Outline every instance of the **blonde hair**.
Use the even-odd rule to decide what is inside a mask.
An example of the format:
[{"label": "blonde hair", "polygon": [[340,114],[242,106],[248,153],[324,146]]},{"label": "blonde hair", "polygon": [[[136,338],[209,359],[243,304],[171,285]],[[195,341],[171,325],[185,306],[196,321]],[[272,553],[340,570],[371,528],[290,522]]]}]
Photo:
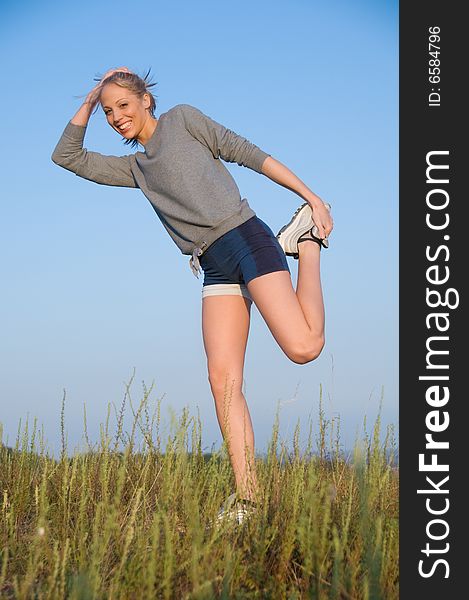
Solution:
[{"label": "blonde hair", "polygon": [[[149,89],[156,85],[156,82],[151,82],[149,78],[150,74],[150,68],[145,76],[141,77],[134,73],[122,71],[117,71],[102,81],[102,87],[108,84],[113,83],[128,90],[140,98],[142,98],[144,94],[148,94],[150,98],[150,105],[148,109],[152,117],[155,118],[156,103],[155,96]],[[129,139],[123,138],[125,144],[132,144],[132,147],[139,145],[137,139]],[[96,80],[101,82],[101,77]],[[101,93],[98,97],[100,102]]]}]

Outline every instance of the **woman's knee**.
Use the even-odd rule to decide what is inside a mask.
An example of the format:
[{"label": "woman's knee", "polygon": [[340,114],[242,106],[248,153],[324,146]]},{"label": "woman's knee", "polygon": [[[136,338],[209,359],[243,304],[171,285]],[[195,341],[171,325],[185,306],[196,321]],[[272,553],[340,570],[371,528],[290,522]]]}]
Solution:
[{"label": "woman's knee", "polygon": [[208,379],[213,393],[217,394],[221,393],[230,395],[234,392],[240,390],[242,386],[242,375],[236,372],[236,370],[228,368],[224,365],[210,364],[208,366]]},{"label": "woman's knee", "polygon": [[306,364],[318,358],[321,353],[325,343],[324,335],[316,336],[310,341],[294,345],[286,351],[287,356],[294,362],[298,364]]}]

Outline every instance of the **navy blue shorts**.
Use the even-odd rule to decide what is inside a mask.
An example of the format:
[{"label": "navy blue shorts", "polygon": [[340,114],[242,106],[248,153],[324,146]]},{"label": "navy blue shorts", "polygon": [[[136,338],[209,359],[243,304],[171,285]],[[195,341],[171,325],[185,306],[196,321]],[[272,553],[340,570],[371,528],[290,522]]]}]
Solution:
[{"label": "navy blue shorts", "polygon": [[262,220],[254,216],[239,226],[229,231],[216,240],[200,257],[200,264],[204,272],[204,279],[203,286],[207,291],[207,286],[218,285],[221,289],[222,285],[236,284],[243,287],[254,278],[276,271],[289,271],[285,254],[273,232]]}]

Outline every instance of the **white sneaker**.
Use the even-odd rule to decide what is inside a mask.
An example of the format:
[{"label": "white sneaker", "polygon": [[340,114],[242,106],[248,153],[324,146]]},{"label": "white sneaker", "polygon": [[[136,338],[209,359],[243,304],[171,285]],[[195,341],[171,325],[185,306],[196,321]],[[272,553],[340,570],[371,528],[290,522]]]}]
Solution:
[{"label": "white sneaker", "polygon": [[250,516],[256,512],[257,508],[257,504],[249,499],[242,499],[238,498],[236,493],[232,493],[226,500],[220,509],[214,521],[209,528],[214,527],[218,529],[227,525],[242,525],[246,523]]},{"label": "white sneaker", "polygon": [[[327,238],[321,239],[318,236],[318,229],[313,219],[312,210],[309,203],[305,203],[297,209],[289,223],[283,227],[277,234],[277,238],[286,255],[297,259],[299,255],[298,250],[298,243],[307,239],[316,241],[321,246],[328,247],[329,245]],[[330,211],[330,204],[324,203],[327,209]]]}]

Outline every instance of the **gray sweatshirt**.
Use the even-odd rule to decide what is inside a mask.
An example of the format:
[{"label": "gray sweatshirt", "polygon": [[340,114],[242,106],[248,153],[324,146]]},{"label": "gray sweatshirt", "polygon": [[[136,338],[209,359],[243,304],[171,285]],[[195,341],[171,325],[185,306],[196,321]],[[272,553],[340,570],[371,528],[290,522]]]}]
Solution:
[{"label": "gray sweatshirt", "polygon": [[145,146],[145,151],[123,156],[109,156],[87,150],[82,146],[87,127],[68,123],[52,155],[53,162],[73,172],[79,176],[99,184],[140,188],[150,202],[167,231],[182,253],[196,258],[223,234],[246,221],[256,214],[245,199],[241,199],[239,190],[232,176],[220,159],[247,167],[262,174],[262,164],[269,155],[247,140],[208,117],[199,110],[187,104],[179,104],[160,116],[154,133]]}]

